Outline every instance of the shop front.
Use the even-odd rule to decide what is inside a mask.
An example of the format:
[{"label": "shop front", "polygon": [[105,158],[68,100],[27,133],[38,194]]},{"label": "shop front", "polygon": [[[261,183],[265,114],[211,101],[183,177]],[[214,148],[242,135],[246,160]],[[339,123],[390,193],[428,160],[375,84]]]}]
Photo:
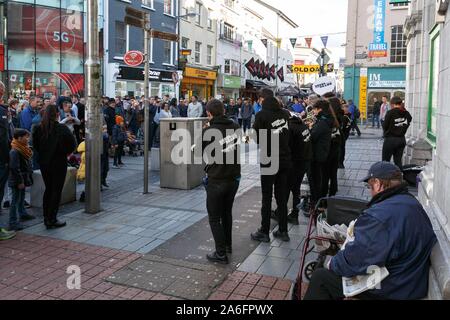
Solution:
[{"label": "shop front", "polygon": [[4,68],[0,70],[10,96],[19,97],[34,94],[41,96],[59,95],[67,89],[76,94],[84,95],[84,11],[83,2],[77,1],[60,1],[38,2],[46,6],[36,5],[37,1],[14,1],[7,1],[3,6],[2,11],[7,19],[3,19],[2,23],[7,21],[6,30],[6,37],[1,38],[6,58]]},{"label": "shop front", "polygon": [[241,83],[241,79],[240,77],[223,74],[219,74],[217,88],[217,94],[223,96],[221,97],[225,98],[232,99],[230,98],[237,99],[240,95]]},{"label": "shop front", "polygon": [[209,70],[187,67],[186,66],[184,73],[181,85],[181,96],[185,98],[189,98],[195,95],[200,99],[207,99],[210,97],[214,96],[214,88],[215,82],[217,78],[217,72]]},{"label": "shop front", "polygon": [[359,107],[365,119],[371,119],[372,115],[375,96],[380,102],[385,95],[390,100],[393,96],[397,96],[403,99],[405,98],[406,84],[406,68],[401,66],[398,67],[389,67],[355,68],[351,67],[345,68],[345,83],[344,96],[347,100],[352,99]]},{"label": "shop front", "polygon": [[[117,78],[115,89],[115,95],[123,97],[127,95],[129,96],[140,97],[144,95],[145,86],[144,79],[144,68],[134,68],[121,66],[123,67],[119,67],[119,74]],[[150,69],[149,73],[150,87],[150,96],[157,96],[161,97],[168,94],[171,98],[175,96],[175,89],[172,76],[174,72],[163,70]]]}]

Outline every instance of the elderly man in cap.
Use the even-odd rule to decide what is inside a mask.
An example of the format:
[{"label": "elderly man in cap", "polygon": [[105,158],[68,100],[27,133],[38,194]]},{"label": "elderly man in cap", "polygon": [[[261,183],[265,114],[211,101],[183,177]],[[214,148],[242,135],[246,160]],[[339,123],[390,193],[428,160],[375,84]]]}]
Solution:
[{"label": "elderly man in cap", "polygon": [[430,254],[437,240],[430,221],[424,209],[414,196],[409,193],[406,185],[403,181],[402,173],[398,167],[388,162],[380,162],[373,165],[370,169],[367,177],[363,180],[371,192],[373,198],[354,226],[354,241],[347,244],[344,249],[331,259],[326,265],[326,269],[319,269],[314,272],[304,300],[336,300],[344,298],[342,282],[342,277],[350,278],[360,275],[366,275],[370,269],[376,266],[381,268],[385,267],[390,274],[381,282],[379,288],[364,292],[356,297],[362,299],[388,299],[396,300],[419,299],[426,297],[428,290],[428,285],[430,261]]}]

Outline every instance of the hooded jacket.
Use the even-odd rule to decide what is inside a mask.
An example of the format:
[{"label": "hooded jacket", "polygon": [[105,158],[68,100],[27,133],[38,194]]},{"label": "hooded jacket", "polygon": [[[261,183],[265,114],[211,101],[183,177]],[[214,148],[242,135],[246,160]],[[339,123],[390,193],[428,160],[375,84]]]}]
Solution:
[{"label": "hooded jacket", "polygon": [[291,150],[292,158],[293,163],[304,162],[312,161],[313,153],[311,139],[311,133],[308,127],[302,122],[300,118],[294,116],[289,119],[289,134],[290,132],[289,141],[289,145]]},{"label": "hooded jacket", "polygon": [[404,137],[410,125],[412,120],[412,116],[410,114],[406,109],[402,108],[395,108],[387,112],[383,125],[384,137]]},{"label": "hooded jacket", "polygon": [[317,162],[324,163],[327,161],[330,150],[332,135],[333,120],[322,112],[320,112],[317,117],[317,121],[314,125],[312,129],[311,133],[313,148],[313,159]]},{"label": "hooded jacket", "polygon": [[[231,181],[238,180],[241,176],[241,167],[239,163],[240,157],[238,145],[240,144],[241,138],[239,135],[240,126],[226,116],[220,116],[211,119],[210,126],[203,131],[203,140],[202,149],[204,154],[207,150],[207,158],[205,171],[210,181]],[[216,133],[220,132],[220,140],[215,139],[214,130],[216,130]],[[221,154],[216,154],[216,150],[221,150]],[[230,153],[235,153],[231,158]],[[229,163],[230,159],[232,159],[233,163]],[[219,160],[218,163],[214,160]],[[208,136],[211,134],[212,138]]]},{"label": "hooded jacket", "polygon": [[375,196],[355,224],[354,231],[355,240],[346,245],[345,250],[341,251],[331,260],[330,269],[338,275],[345,277],[353,277],[359,275],[365,275],[370,266],[386,267],[389,272],[389,276],[381,282],[381,289],[376,289],[369,292],[384,299],[421,299],[427,295],[431,252],[437,240],[430,221],[422,206],[415,197],[409,194],[405,184],[395,188],[389,189]]},{"label": "hooded jacket", "polygon": [[[292,163],[291,152],[289,145],[289,123],[290,113],[281,107],[278,101],[275,98],[271,97],[265,99],[261,111],[256,114],[254,126],[253,127],[256,131],[258,143],[260,146],[262,154],[266,155],[270,158],[275,157],[279,157],[279,162],[280,168],[290,168]],[[272,150],[271,146],[272,144],[272,138],[277,135],[279,139],[278,144],[280,150]],[[261,140],[263,130],[268,130],[267,141]],[[268,164],[261,163],[261,167],[271,167],[271,160]]]}]

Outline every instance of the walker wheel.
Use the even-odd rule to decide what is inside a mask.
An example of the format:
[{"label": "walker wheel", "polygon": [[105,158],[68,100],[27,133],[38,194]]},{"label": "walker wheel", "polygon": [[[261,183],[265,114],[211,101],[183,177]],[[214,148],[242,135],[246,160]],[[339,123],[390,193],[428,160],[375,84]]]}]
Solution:
[{"label": "walker wheel", "polygon": [[305,276],[310,282],[312,275],[316,269],[318,263],[316,262],[318,261],[313,261],[306,265],[304,272]]}]

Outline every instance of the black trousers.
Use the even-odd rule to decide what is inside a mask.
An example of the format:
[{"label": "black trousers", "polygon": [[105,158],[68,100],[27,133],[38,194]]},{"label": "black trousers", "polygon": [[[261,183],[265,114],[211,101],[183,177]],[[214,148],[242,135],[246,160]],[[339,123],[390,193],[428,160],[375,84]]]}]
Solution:
[{"label": "black trousers", "polygon": [[105,152],[105,149],[103,153],[101,156],[101,181],[102,183],[106,183],[106,181],[109,169],[109,155],[107,149]]},{"label": "black trousers", "polygon": [[343,137],[341,145],[339,159],[339,163],[340,165],[344,165],[346,154],[346,144],[349,137],[348,136],[344,136],[346,137]]},{"label": "black trousers", "polygon": [[58,212],[63,188],[66,177],[67,171],[67,162],[63,161],[62,163],[56,161],[50,165],[42,165],[40,166],[43,179],[45,186],[45,190],[43,198],[43,208],[44,220],[45,224],[53,223],[56,222]]},{"label": "black trousers", "polygon": [[319,200],[327,195],[324,191],[323,185],[325,177],[325,173],[327,169],[327,162],[321,162],[313,161],[311,164],[311,179],[310,183],[311,195],[311,199],[314,205]]},{"label": "black trousers", "polygon": [[326,167],[324,171],[323,176],[322,190],[321,192],[322,196],[335,196],[338,191],[338,180],[337,176],[339,164],[340,144],[336,144],[332,143],[331,146],[329,155],[327,161]]},{"label": "black trousers", "polygon": [[293,213],[298,215],[299,211],[298,207],[300,203],[301,189],[301,185],[305,175],[307,173],[309,166],[309,162],[297,162],[292,164],[293,166],[290,171],[288,179],[289,183],[289,190],[292,194],[293,198]]},{"label": "black trousers", "polygon": [[215,243],[217,253],[222,256],[226,254],[226,246],[232,246],[232,210],[235,197],[239,187],[239,181],[224,181],[219,182],[210,180],[206,188],[207,196],[207,209],[209,218],[209,222]]},{"label": "black trousers", "polygon": [[355,119],[354,121],[353,119],[351,126],[351,130],[356,130],[359,137],[360,135],[361,137],[361,132],[358,126],[357,121],[359,121]]},{"label": "black trousers", "polygon": [[394,162],[401,170],[402,166],[402,159],[404,150],[406,146],[406,141],[405,137],[386,137],[384,140],[383,148],[382,153],[382,160],[385,161],[390,162],[393,156],[394,160]]},{"label": "black trousers", "polygon": [[117,166],[117,165],[122,163],[122,156],[124,148],[124,144],[118,144],[118,146],[119,147],[115,148],[114,159],[114,165]]},{"label": "black trousers", "polygon": [[262,197],[262,207],[261,211],[262,221],[260,230],[262,233],[269,234],[270,230],[272,203],[273,194],[275,191],[275,197],[277,205],[277,210],[279,221],[279,232],[288,232],[287,217],[287,204],[289,193],[288,195],[289,188],[288,183],[289,169],[285,168],[280,168],[278,173],[275,175],[261,175]]},{"label": "black trousers", "polygon": [[[307,291],[303,299],[304,300],[343,300],[345,297],[343,293],[342,278],[331,271],[323,268],[316,270],[313,274]],[[381,298],[370,293],[365,292],[353,298],[364,300],[380,300]]]}]

